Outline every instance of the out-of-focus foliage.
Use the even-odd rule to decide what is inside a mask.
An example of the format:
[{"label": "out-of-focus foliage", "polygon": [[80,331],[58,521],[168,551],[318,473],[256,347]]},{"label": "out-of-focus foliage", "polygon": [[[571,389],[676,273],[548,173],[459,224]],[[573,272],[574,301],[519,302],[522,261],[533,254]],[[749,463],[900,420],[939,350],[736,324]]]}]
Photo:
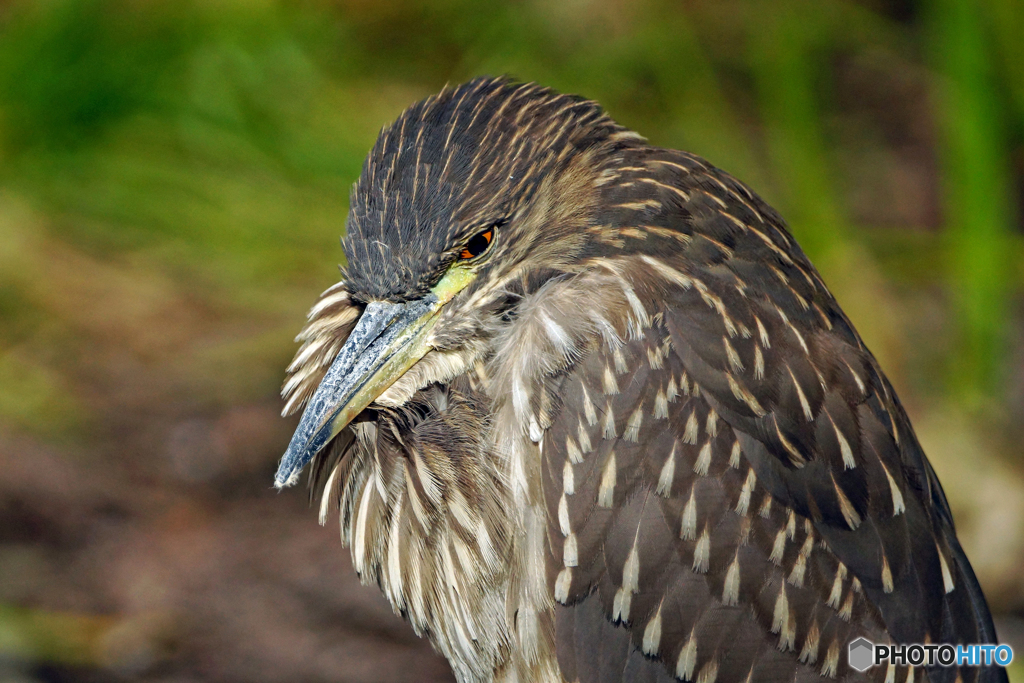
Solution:
[{"label": "out-of-focus foliage", "polygon": [[296,496],[269,496],[270,474],[292,424],[277,418],[276,390],[306,308],[336,278],[349,189],[380,127],[417,99],[476,75],[505,73],[597,99],[619,120],[661,145],[694,151],[747,182],[782,212],[898,388],[953,503],[963,541],[999,616],[1003,637],[1024,647],[1024,454],[1024,238],[1024,4],[1017,0],[527,0],[496,2],[467,0],[18,0],[0,3],[0,558],[0,678],[18,680],[199,679],[248,680],[423,680],[447,674],[371,592],[358,591],[333,533],[320,532]]}]

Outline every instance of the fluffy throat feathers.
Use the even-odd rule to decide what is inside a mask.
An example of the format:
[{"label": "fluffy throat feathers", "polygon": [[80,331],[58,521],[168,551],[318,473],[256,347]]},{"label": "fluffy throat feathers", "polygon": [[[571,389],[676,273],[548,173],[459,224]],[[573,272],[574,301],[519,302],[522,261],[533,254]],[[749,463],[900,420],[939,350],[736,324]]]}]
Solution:
[{"label": "fluffy throat feathers", "polygon": [[[515,315],[501,322],[477,348],[429,352],[379,399],[372,419],[356,421],[314,467],[327,475],[321,506],[322,523],[333,508],[340,511],[342,538],[364,583],[378,584],[395,608],[405,613],[418,633],[426,633],[452,664],[458,680],[560,680],[550,637],[552,600],[544,569],[546,529],[541,476],[540,440],[552,422],[562,379],[575,362],[599,345],[614,349],[647,333],[657,317],[641,304],[629,257],[601,261],[575,275],[552,279],[517,301]],[[380,405],[382,399],[396,403],[392,406]]]}]

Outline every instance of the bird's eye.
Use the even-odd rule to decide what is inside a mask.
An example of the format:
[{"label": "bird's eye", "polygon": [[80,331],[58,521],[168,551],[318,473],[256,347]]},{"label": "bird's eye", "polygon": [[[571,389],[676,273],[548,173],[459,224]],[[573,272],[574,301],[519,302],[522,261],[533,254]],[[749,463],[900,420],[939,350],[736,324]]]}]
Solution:
[{"label": "bird's eye", "polygon": [[460,258],[465,260],[475,258],[487,251],[493,239],[494,233],[494,228],[490,227],[472,237],[465,245],[460,253]]}]

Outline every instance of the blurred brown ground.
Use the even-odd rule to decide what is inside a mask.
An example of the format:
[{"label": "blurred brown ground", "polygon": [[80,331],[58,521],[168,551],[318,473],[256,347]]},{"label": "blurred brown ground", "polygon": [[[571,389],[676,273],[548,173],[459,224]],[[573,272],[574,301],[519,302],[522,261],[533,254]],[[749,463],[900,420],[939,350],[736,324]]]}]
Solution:
[{"label": "blurred brown ground", "polygon": [[592,97],[657,144],[696,151],[750,184],[781,210],[897,387],[954,508],[959,533],[997,616],[1001,636],[1024,658],[1024,245],[1024,47],[1024,5],[1016,0],[713,1],[605,0],[486,2],[345,1],[176,3],[153,0],[0,1],[0,681],[450,681],[448,666],[393,613],[376,588],[360,586],[333,519],[321,529],[303,491],[273,492],[270,479],[296,421],[280,418],[277,390],[307,308],[336,278],[348,191],[379,128],[420,97],[477,74],[507,72]]}]

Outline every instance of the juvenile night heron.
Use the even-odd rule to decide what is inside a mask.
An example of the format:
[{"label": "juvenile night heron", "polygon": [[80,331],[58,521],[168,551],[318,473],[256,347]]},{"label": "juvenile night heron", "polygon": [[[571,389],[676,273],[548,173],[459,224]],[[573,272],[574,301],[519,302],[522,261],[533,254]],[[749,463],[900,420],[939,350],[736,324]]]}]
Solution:
[{"label": "juvenile night heron", "polygon": [[380,135],[351,194],[343,277],[313,306],[284,390],[287,413],[306,408],[276,476],[277,487],[291,485],[310,462],[315,487],[322,490],[321,520],[336,506],[356,570],[445,655],[460,681],[686,681],[720,683],[865,678],[887,683],[1006,681],[1002,668],[879,667],[859,673],[849,666],[846,646],[860,635],[876,643],[995,643],[990,612],[957,537],[943,491],[888,380],[776,213],[746,186],[692,154],[659,148],[611,120],[597,104],[529,84],[481,78],[415,104]]}]

